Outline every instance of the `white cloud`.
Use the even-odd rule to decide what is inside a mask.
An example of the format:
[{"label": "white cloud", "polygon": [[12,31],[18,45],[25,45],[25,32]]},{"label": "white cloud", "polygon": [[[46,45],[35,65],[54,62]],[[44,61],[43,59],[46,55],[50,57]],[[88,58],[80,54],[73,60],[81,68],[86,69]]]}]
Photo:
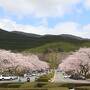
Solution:
[{"label": "white cloud", "polygon": [[7,19],[0,19],[0,28],[10,31],[21,31],[30,33],[41,34],[41,35],[46,34],[52,34],[56,35],[61,34],[70,34],[83,37],[88,38],[90,38],[90,24],[86,25],[83,26],[75,22],[63,22],[56,25],[52,28],[47,27],[49,26],[42,25],[36,26],[28,25],[18,24],[14,21]]},{"label": "white cloud", "polygon": [[[83,5],[86,9],[90,9],[90,0],[0,0],[0,7],[2,7],[5,11],[15,15],[19,17],[20,18],[26,16],[32,16],[36,18],[40,17],[44,17],[41,22],[38,22],[39,26],[34,26],[27,24],[29,25],[17,24],[16,22],[9,19],[0,19],[0,27],[6,30],[11,31],[20,31],[32,33],[41,34],[71,34],[79,36],[84,37],[90,38],[90,24],[86,25],[80,25],[80,24],[76,22],[72,22],[66,21],[68,22],[62,22],[61,24],[61,22],[56,25],[53,26],[53,28],[49,28],[48,25],[48,18],[46,17],[60,17],[68,13],[76,12],[81,13],[82,13],[83,9],[82,7]],[[78,8],[77,7],[78,3],[79,4],[83,4]]]},{"label": "white cloud", "polygon": [[90,24],[86,24],[88,25],[83,26],[83,31],[85,36],[90,38]]},{"label": "white cloud", "polygon": [[33,15],[31,16],[40,17],[51,17],[62,16],[67,13],[72,12],[76,9],[75,6],[80,3],[81,0],[6,0],[8,1],[4,0],[0,0],[0,5],[3,9],[4,7],[4,10],[11,12],[12,14],[16,14],[16,15],[21,17],[26,16]]},{"label": "white cloud", "polygon": [[90,0],[84,0],[83,4],[86,9],[89,10],[90,8]]},{"label": "white cloud", "polygon": [[83,0],[82,5],[83,6],[85,10],[90,10],[90,0]]},{"label": "white cloud", "polygon": [[41,24],[40,26],[35,27],[31,25],[29,25],[17,24],[16,22],[9,19],[0,19],[0,28],[1,28],[8,31],[19,31],[31,33],[41,34],[45,34],[46,30],[48,31],[47,27],[46,29],[45,27],[46,26]]}]

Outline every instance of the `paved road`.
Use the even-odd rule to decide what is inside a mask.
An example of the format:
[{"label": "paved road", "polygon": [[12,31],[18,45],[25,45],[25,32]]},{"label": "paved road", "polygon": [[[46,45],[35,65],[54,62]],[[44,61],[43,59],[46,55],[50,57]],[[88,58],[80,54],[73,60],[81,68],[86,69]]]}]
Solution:
[{"label": "paved road", "polygon": [[90,84],[90,81],[86,80],[75,80],[68,78],[64,78],[64,74],[63,76],[62,72],[59,72],[55,71],[55,74],[53,79],[52,82],[61,83],[79,83],[86,84]]}]

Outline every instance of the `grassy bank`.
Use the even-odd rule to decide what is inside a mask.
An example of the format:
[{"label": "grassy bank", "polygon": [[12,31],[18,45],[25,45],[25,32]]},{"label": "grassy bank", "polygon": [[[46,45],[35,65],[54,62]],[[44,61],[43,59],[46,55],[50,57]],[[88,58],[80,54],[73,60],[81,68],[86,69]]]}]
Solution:
[{"label": "grassy bank", "polygon": [[5,84],[0,84],[0,90],[69,90],[69,88],[75,87],[76,89],[77,90],[90,90],[90,85],[88,84],[67,84],[57,83],[43,82],[42,81],[43,85],[40,87],[37,86],[38,82],[32,82],[30,83],[17,83],[9,84],[11,83]]}]

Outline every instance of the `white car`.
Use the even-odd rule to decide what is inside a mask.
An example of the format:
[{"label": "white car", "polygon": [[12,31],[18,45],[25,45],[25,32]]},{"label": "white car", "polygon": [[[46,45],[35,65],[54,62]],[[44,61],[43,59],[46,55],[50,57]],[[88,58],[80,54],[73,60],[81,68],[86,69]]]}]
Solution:
[{"label": "white car", "polygon": [[65,75],[64,78],[70,78],[72,76],[70,75]]},{"label": "white car", "polygon": [[17,76],[12,76],[0,75],[0,80],[12,80],[17,79]]},{"label": "white car", "polygon": [[33,72],[32,76],[36,76],[35,72],[34,74]]},{"label": "white car", "polygon": [[24,78],[28,77],[32,77],[32,75],[30,74],[24,74]]}]

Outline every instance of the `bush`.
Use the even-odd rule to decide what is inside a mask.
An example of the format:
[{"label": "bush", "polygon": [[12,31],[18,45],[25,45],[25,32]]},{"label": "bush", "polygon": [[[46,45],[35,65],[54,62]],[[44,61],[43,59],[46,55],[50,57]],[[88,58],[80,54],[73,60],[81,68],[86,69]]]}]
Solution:
[{"label": "bush", "polygon": [[17,88],[0,88],[0,90],[49,90],[47,89],[41,88],[43,89],[37,88],[33,88],[29,89]]},{"label": "bush", "polygon": [[0,88],[18,88],[23,84],[21,83],[1,83],[0,86]]},{"label": "bush", "polygon": [[48,82],[52,77],[53,79],[54,73],[53,71],[52,73],[50,73],[46,75],[44,75],[40,77],[35,81],[39,82]]},{"label": "bush", "polygon": [[38,83],[34,82],[29,82],[31,83],[28,82],[23,84],[19,87],[22,88],[32,88],[36,87],[36,84]]},{"label": "bush", "polygon": [[42,87],[47,88],[52,88],[61,87],[63,85],[60,83],[52,83],[48,82],[47,84]]},{"label": "bush", "polygon": [[49,75],[44,75],[42,76],[35,81],[39,82],[47,82],[51,79],[47,76]]},{"label": "bush", "polygon": [[47,84],[47,83],[42,82],[38,82],[36,85],[36,87],[39,87],[40,88]]},{"label": "bush", "polygon": [[75,90],[90,90],[90,86],[83,86],[81,87],[76,87]]},{"label": "bush", "polygon": [[0,88],[5,88],[9,85],[6,83],[1,83],[0,86]]},{"label": "bush", "polygon": [[7,87],[10,88],[18,88],[22,85],[20,84],[8,84]]},{"label": "bush", "polygon": [[48,82],[48,78],[44,77],[46,78],[42,77],[40,78],[39,78],[35,81],[40,82]]},{"label": "bush", "polygon": [[89,79],[90,79],[90,74],[88,74],[86,78]]}]

